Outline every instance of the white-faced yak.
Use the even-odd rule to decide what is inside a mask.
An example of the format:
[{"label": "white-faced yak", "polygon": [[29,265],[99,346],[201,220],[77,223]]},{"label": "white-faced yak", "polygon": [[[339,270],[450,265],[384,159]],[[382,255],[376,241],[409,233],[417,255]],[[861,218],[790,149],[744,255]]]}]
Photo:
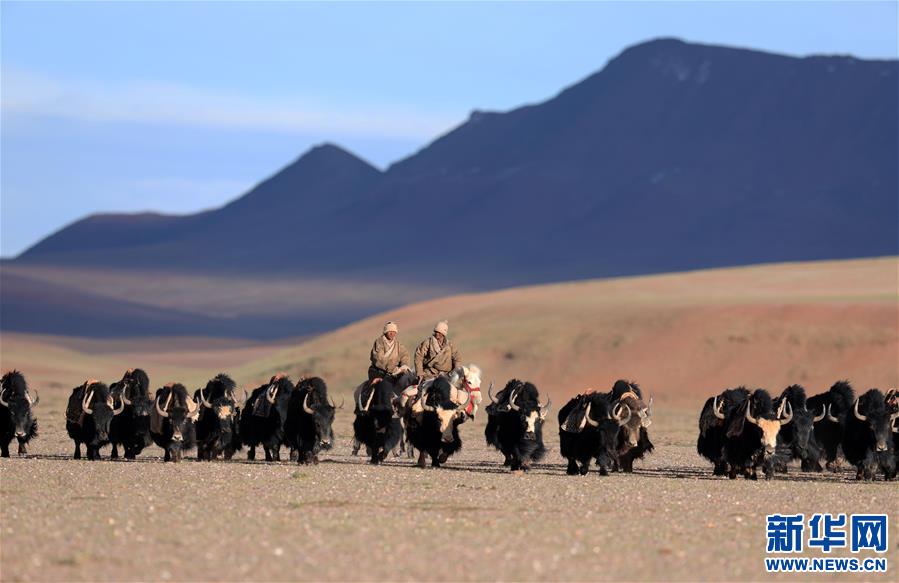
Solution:
[{"label": "white-faced yak", "polygon": [[68,434],[75,443],[74,459],[81,459],[81,444],[85,443],[87,459],[92,460],[101,459],[100,449],[109,443],[110,428],[113,418],[124,411],[125,403],[120,398],[116,399],[112,394],[107,385],[94,379],[90,379],[81,386],[74,388],[68,402],[66,413],[66,427]]},{"label": "white-faced yak", "polygon": [[334,441],[332,426],[337,408],[329,398],[326,383],[319,376],[300,380],[291,394],[288,406],[287,419],[285,423],[285,438],[297,462],[301,464],[319,463],[319,452],[332,448]]},{"label": "white-faced yak", "polygon": [[110,385],[110,390],[114,398],[124,402],[125,407],[121,414],[114,417],[110,426],[110,440],[112,444],[111,459],[119,458],[118,446],[122,445],[125,459],[135,459],[140,452],[152,443],[152,439],[150,435],[150,417],[153,405],[149,393],[149,380],[147,374],[140,368],[128,370],[120,381]]},{"label": "white-faced yak", "polygon": [[182,460],[184,451],[193,448],[195,444],[195,424],[200,412],[200,404],[189,395],[187,390],[181,383],[173,383],[161,388],[156,391],[150,425],[153,441],[165,451],[164,461],[178,462]]},{"label": "white-faced yak", "polygon": [[727,412],[725,422],[727,429],[724,446],[726,460],[729,466],[729,478],[734,479],[739,472],[749,479],[757,479],[757,468],[762,467],[767,480],[774,476],[777,437],[782,427],[792,421],[792,409],[789,401],[783,401],[775,412],[770,394],[763,389],[756,389],[742,405]]},{"label": "white-faced yak", "polygon": [[18,455],[22,456],[27,453],[26,444],[38,435],[38,424],[32,408],[40,402],[37,392],[28,388],[25,378],[19,371],[13,370],[5,374],[0,381],[0,449],[2,457],[10,457],[9,446],[14,436],[18,443]]},{"label": "white-faced yak", "polygon": [[287,419],[288,405],[294,385],[286,375],[278,374],[272,377],[268,383],[253,390],[241,414],[239,423],[241,440],[248,447],[247,460],[254,460],[257,446],[262,445],[266,461],[280,461],[280,449],[285,439],[284,425]]},{"label": "white-faced yak", "polygon": [[431,467],[440,467],[448,458],[461,449],[462,444],[458,428],[467,418],[466,409],[470,403],[471,395],[468,390],[460,390],[459,395],[465,400],[458,404],[451,399],[452,387],[448,378],[441,376],[428,383],[423,383],[420,389],[420,395],[405,407],[404,421],[406,433],[412,446],[419,451],[418,467],[426,467],[427,456],[431,456]]},{"label": "white-faced yak", "polygon": [[235,452],[241,449],[239,430],[240,406],[242,402],[236,392],[236,384],[228,375],[221,373],[208,382],[205,387],[197,390],[194,394],[194,400],[200,403],[201,407],[196,424],[197,456],[199,460],[211,461],[220,456],[227,460],[232,458]]}]

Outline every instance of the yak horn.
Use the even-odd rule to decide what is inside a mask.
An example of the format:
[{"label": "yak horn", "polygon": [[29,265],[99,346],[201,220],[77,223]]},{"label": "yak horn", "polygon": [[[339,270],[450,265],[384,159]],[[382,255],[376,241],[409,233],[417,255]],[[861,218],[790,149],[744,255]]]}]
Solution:
[{"label": "yak horn", "polygon": [[488,388],[488,395],[492,403],[498,403],[497,399],[494,397],[492,391],[494,386],[494,382],[492,380]]},{"label": "yak horn", "polygon": [[124,411],[125,406],[125,402],[120,395],[119,401],[120,405],[119,407],[114,409],[113,412],[113,416],[118,415]]},{"label": "yak horn", "polygon": [[[619,411],[619,413],[615,414],[615,418],[619,425],[619,426],[623,426],[627,424],[631,417],[631,409],[627,404],[623,404],[619,403],[616,407]],[[623,421],[620,417],[620,409],[623,408],[627,410],[627,417]]]},{"label": "yak horn", "polygon": [[200,387],[199,391],[200,403],[204,406],[208,408],[212,407],[211,403],[206,399],[204,393],[204,389]]},{"label": "yak horn", "polygon": [[790,423],[793,417],[793,412],[791,403],[787,400],[785,403],[785,407],[782,407],[782,415],[779,415],[781,425],[785,425]]},{"label": "yak horn", "polygon": [[[198,418],[201,406],[201,404],[197,401],[192,398],[186,397],[185,403],[188,412],[188,416],[194,420]],[[193,407],[190,406],[193,405]]]},{"label": "yak horn", "polygon": [[582,430],[586,422],[589,426],[595,427],[599,425],[599,422],[594,420],[590,417],[590,413],[592,405],[593,404],[588,402],[587,406],[584,413],[584,419],[581,424],[581,428]]},{"label": "yak horn", "polygon": [[86,396],[82,402],[82,406],[83,410],[86,414],[91,415],[93,411],[89,406],[91,401],[94,394],[93,390],[86,394]]},{"label": "yak horn", "polygon": [[159,396],[156,397],[155,403],[156,409],[158,413],[161,417],[165,418],[170,417],[166,410],[170,404],[172,396],[172,392],[170,391],[166,402],[164,406],[160,409],[159,402]]},{"label": "yak horn", "polygon": [[[30,402],[32,406],[36,406],[39,402],[39,395],[37,391],[30,389],[26,389],[26,395]],[[34,396],[32,399],[31,394],[34,391]]]},{"label": "yak horn", "polygon": [[892,420],[891,427],[892,432],[895,433],[899,434],[899,426],[897,426],[896,421],[898,415],[899,417],[899,413],[891,416]]},{"label": "yak horn", "polygon": [[271,404],[275,404],[275,400],[279,387],[279,386],[273,383],[269,387],[266,391],[266,397],[267,401]]},{"label": "yak horn", "polygon": [[371,403],[373,399],[375,391],[375,387],[371,385],[370,391],[370,395],[367,401],[365,406],[363,408],[361,401],[361,390],[360,393],[358,403],[360,411],[368,411]]},{"label": "yak horn", "polygon": [[839,418],[838,418],[832,414],[832,404],[828,404],[827,406],[826,415],[827,419],[833,422],[835,422],[839,423]]},{"label": "yak horn", "polygon": [[758,425],[758,423],[757,419],[753,418],[750,411],[751,409],[751,403],[747,401],[746,405],[746,409],[745,416],[746,420],[747,420],[756,425]]},{"label": "yak horn", "polygon": [[517,395],[515,390],[513,390],[510,396],[509,401],[509,406],[511,409],[515,411],[519,411],[519,407],[515,404],[515,400]]},{"label": "yak horn", "polygon": [[304,412],[310,415],[314,415],[314,410],[308,406],[308,399],[311,393],[307,391],[303,401],[303,408]]},{"label": "yak horn", "polygon": [[547,403],[544,405],[539,405],[539,413],[540,419],[544,421],[549,412],[551,407],[551,399],[548,395],[547,399]]},{"label": "yak horn", "polygon": [[466,396],[466,400],[462,403],[457,406],[455,410],[461,410],[465,408],[469,403],[471,399],[471,394],[467,391],[461,391],[464,392]]},{"label": "yak horn", "polygon": [[653,398],[650,394],[650,396],[646,412],[647,416],[651,417],[652,413]]},{"label": "yak horn", "polygon": [[6,389],[2,389],[1,391],[0,389],[0,405],[7,407],[9,406],[8,401],[3,399],[3,395],[6,391]]},{"label": "yak horn", "polygon": [[857,419],[861,421],[865,421],[867,420],[867,416],[861,415],[858,409],[859,401],[859,399],[856,399],[854,406],[854,414]]},{"label": "yak horn", "polygon": [[724,402],[721,403],[721,407],[718,406],[717,395],[713,401],[713,413],[716,418],[721,419],[725,419],[725,415],[721,411],[723,408]]},{"label": "yak horn", "polygon": [[824,419],[825,416],[827,411],[825,406],[822,403],[822,409],[820,415],[817,415],[813,416],[813,422],[817,423]]},{"label": "yak horn", "polygon": [[126,383],[123,387],[120,393],[120,398],[126,405],[130,405],[132,404],[131,400],[128,399],[126,395],[129,385]]}]

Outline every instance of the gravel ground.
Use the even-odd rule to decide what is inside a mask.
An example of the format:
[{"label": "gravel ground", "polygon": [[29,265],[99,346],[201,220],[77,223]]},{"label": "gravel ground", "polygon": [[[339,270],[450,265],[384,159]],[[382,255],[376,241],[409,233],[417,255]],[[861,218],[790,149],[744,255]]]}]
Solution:
[{"label": "gravel ground", "polygon": [[792,473],[768,482],[712,478],[710,467],[694,453],[695,413],[683,410],[657,411],[651,435],[658,449],[630,475],[568,477],[558,452],[555,423],[547,430],[551,455],[527,475],[512,475],[501,464],[501,456],[483,444],[483,419],[462,427],[464,450],[441,469],[417,469],[404,457],[375,468],[350,454],[350,415],[343,411],[337,420],[338,445],[319,466],[244,461],[164,464],[155,446],[134,462],[70,460],[72,444],[65,434],[62,420],[63,398],[59,395],[38,408],[48,419],[27,458],[0,460],[1,530],[0,577],[3,581],[279,580],[765,580],[765,514],[777,512],[887,512],[891,515],[890,574],[832,577],[896,581],[897,483],[855,483],[853,472],[819,475]]}]

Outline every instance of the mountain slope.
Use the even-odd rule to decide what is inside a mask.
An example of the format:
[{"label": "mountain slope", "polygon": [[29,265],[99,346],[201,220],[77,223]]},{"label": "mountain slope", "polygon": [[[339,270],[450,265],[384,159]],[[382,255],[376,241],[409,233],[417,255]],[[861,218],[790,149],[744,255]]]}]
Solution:
[{"label": "mountain slope", "polygon": [[629,47],[598,72],[544,102],[503,113],[474,112],[467,121],[383,173],[332,144],[316,148],[245,195],[220,209],[183,217],[105,215],[89,217],[45,239],[14,260],[17,267],[64,265],[104,270],[143,269],[269,277],[283,275],[476,290],[524,284],[768,262],[880,256],[899,254],[899,181],[897,131],[899,124],[899,62],[836,56],[796,57],[662,39]]},{"label": "mountain slope", "polygon": [[136,267],[181,265],[198,267],[208,270],[280,269],[295,250],[289,243],[292,232],[326,218],[370,187],[381,173],[375,168],[337,146],[326,144],[311,149],[297,160],[241,197],[218,209],[185,216],[169,216],[145,213],[136,215],[95,215],[80,221],[45,239],[24,252],[20,258],[23,262],[104,265]]},{"label": "mountain slope", "polygon": [[[318,147],[238,200],[218,210],[182,218],[151,216],[102,216],[88,218],[39,243],[19,257],[21,261],[181,267],[195,269],[319,271],[369,270],[396,274],[411,270],[428,279],[458,268],[487,285],[511,281],[537,281],[776,260],[868,256],[897,252],[897,63],[840,57],[799,58],[663,39],[628,48],[598,72],[547,101],[501,114],[477,112],[465,123],[383,174],[335,146]],[[453,252],[432,263],[432,247],[413,242],[423,237],[451,240]],[[378,258],[364,251],[377,240]],[[385,229],[405,235],[384,238]]]}]

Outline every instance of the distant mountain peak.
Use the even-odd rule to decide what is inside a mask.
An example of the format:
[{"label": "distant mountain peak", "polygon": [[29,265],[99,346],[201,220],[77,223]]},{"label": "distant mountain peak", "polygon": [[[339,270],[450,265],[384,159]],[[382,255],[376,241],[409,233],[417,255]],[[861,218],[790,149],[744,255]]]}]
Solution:
[{"label": "distant mountain peak", "polygon": [[359,169],[366,169],[377,172],[381,172],[377,168],[358,156],[339,146],[329,142],[325,142],[312,147],[302,154],[288,167],[297,166],[317,167],[331,171],[343,168],[348,170]]}]

